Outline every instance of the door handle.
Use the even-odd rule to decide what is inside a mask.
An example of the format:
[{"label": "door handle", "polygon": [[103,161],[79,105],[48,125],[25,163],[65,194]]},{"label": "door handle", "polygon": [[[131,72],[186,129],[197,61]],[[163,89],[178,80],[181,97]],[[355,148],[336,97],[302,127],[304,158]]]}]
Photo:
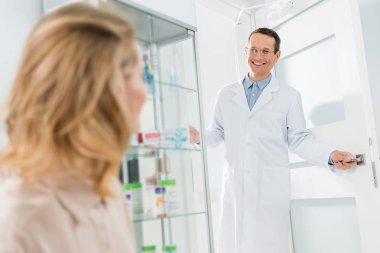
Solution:
[{"label": "door handle", "polygon": [[[352,158],[351,161],[353,163],[357,163],[357,165],[365,165],[365,154],[359,154],[355,155],[355,158]],[[375,164],[374,162],[370,162],[372,163],[372,169],[374,185],[375,188],[378,188],[377,175],[376,171]]]},{"label": "door handle", "polygon": [[363,154],[357,154],[354,159],[353,157],[350,162],[353,163],[357,163],[357,165],[365,165],[365,155]]}]

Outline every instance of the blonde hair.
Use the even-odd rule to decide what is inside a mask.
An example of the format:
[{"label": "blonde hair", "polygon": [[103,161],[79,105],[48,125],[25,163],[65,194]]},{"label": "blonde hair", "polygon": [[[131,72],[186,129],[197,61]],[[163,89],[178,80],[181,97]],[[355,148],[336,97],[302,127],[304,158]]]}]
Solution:
[{"label": "blonde hair", "polygon": [[7,106],[6,124],[9,137],[9,145],[1,152],[0,160],[2,167],[18,173],[25,180],[37,180],[54,172],[65,176],[69,174],[93,180],[96,193],[103,197],[112,195],[109,186],[110,182],[117,174],[122,156],[127,148],[130,136],[129,118],[123,88],[123,76],[128,76],[137,65],[138,57],[133,29],[128,21],[111,12],[95,8],[85,4],[72,4],[64,7],[42,18],[29,36],[20,66],[14,82]]}]

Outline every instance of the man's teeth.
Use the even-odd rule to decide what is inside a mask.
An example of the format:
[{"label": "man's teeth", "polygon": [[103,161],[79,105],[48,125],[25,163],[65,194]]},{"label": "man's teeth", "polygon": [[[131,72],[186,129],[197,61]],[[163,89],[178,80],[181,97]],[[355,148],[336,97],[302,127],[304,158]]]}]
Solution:
[{"label": "man's teeth", "polygon": [[253,62],[253,64],[259,66],[264,65],[264,63],[261,63]]}]

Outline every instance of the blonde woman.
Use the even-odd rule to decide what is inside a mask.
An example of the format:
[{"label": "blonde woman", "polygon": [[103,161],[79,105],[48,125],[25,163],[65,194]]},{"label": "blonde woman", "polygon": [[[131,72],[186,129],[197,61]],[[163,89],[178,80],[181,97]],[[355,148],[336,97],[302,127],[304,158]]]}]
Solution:
[{"label": "blonde woman", "polygon": [[9,136],[9,146],[0,154],[1,172],[8,175],[6,180],[0,185],[0,252],[63,253],[101,253],[110,252],[136,253],[132,223],[126,211],[121,185],[116,181],[120,160],[128,145],[130,134],[137,131],[139,126],[138,118],[146,95],[141,79],[142,65],[130,23],[117,15],[82,4],[77,4],[64,7],[44,17],[36,26],[29,37],[7,106],[6,124]]}]

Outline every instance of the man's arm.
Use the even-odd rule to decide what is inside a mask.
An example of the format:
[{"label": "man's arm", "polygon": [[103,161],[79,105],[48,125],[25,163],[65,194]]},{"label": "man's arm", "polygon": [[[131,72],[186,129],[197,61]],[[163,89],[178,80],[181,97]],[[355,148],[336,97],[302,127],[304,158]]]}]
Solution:
[{"label": "man's arm", "polygon": [[347,169],[351,167],[355,164],[351,162],[352,154],[346,152],[335,150],[326,146],[314,139],[313,135],[307,130],[304,117],[301,100],[301,97],[298,93],[289,110],[287,117],[288,145],[289,149],[293,152],[297,154],[304,159],[310,161],[310,162],[319,166],[327,167],[330,160],[336,167],[342,169]]},{"label": "man's arm", "polygon": [[[224,136],[223,117],[221,108],[220,93],[221,93],[219,90],[217,97],[214,107],[213,114],[209,127],[206,130],[205,138],[206,140],[206,145],[213,146],[215,146],[219,144],[224,141]],[[190,142],[199,144],[201,142],[198,130],[191,126],[190,127]]]}]

